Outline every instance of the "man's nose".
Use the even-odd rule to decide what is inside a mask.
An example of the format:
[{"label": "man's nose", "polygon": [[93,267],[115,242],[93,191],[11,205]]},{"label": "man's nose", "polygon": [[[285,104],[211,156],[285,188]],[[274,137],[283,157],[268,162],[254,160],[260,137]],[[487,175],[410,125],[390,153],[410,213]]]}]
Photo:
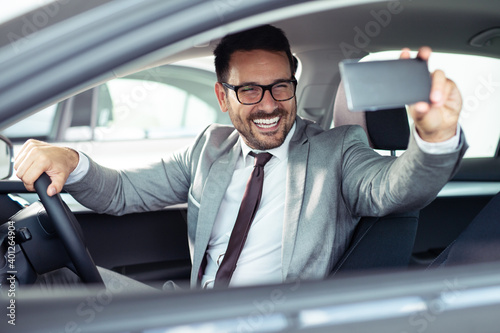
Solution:
[{"label": "man's nose", "polygon": [[259,103],[261,108],[270,112],[274,111],[276,109],[277,105],[277,104],[276,100],[272,97],[271,92],[270,90],[266,90],[260,103]]}]

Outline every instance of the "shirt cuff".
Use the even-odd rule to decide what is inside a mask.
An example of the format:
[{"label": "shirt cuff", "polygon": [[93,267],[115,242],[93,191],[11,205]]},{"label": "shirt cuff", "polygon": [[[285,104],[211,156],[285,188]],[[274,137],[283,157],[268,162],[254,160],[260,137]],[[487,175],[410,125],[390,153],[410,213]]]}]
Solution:
[{"label": "shirt cuff", "polygon": [[414,126],[413,130],[415,139],[418,146],[424,153],[437,155],[441,154],[445,154],[455,152],[459,148],[460,138],[460,126],[461,125],[457,124],[457,130],[455,136],[445,141],[441,142],[428,142],[423,140],[418,134]]},{"label": "shirt cuff", "polygon": [[65,185],[69,185],[77,182],[81,180],[87,173],[89,169],[89,160],[87,156],[78,151],[77,151],[79,155],[79,161],[77,166],[69,176],[65,184]]}]

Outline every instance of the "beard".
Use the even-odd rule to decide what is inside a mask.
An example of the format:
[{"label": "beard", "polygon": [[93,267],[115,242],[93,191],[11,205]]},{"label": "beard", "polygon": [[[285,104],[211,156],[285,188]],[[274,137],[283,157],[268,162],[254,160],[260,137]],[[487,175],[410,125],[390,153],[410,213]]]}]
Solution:
[{"label": "beard", "polygon": [[[231,121],[247,145],[253,149],[260,150],[268,150],[281,146],[285,140],[295,120],[296,110],[296,105],[295,102],[290,111],[282,108],[277,108],[271,113],[261,110],[256,111],[247,118],[243,119],[231,109],[228,110]],[[275,117],[280,117],[278,124],[278,128],[274,131],[259,131],[255,126],[252,120],[259,119],[269,119]]]}]

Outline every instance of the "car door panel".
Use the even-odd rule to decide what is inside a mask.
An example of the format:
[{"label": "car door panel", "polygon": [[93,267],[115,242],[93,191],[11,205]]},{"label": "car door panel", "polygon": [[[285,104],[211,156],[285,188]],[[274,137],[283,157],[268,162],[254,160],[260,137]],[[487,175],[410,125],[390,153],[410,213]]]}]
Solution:
[{"label": "car door panel", "polygon": [[154,282],[172,280],[188,280],[191,266],[187,240],[186,208],[181,207],[152,212],[128,214],[123,216],[111,216],[104,214],[98,214],[90,212],[84,212],[76,214],[77,219],[82,227],[88,248],[96,264],[144,282]]},{"label": "car door panel", "polygon": [[[88,249],[96,265],[112,270],[146,283],[154,284],[171,280],[182,283],[183,280],[189,280],[191,265],[187,239],[187,227],[186,222],[187,210],[185,205],[180,205],[175,207],[153,212],[130,214],[121,216],[112,216],[105,214],[98,214],[80,206],[67,193],[63,193],[62,197],[73,211],[82,229]],[[39,199],[35,193],[28,193],[21,181],[0,181],[0,219],[1,223],[8,221],[10,217],[27,205]]]}]

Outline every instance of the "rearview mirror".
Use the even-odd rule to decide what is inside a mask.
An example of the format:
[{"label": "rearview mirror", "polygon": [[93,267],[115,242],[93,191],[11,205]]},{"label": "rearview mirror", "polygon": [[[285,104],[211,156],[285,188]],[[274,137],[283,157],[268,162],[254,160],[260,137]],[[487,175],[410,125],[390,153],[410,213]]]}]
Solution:
[{"label": "rearview mirror", "polygon": [[11,177],[13,172],[13,146],[9,139],[5,137],[0,135],[0,179],[6,179]]}]

